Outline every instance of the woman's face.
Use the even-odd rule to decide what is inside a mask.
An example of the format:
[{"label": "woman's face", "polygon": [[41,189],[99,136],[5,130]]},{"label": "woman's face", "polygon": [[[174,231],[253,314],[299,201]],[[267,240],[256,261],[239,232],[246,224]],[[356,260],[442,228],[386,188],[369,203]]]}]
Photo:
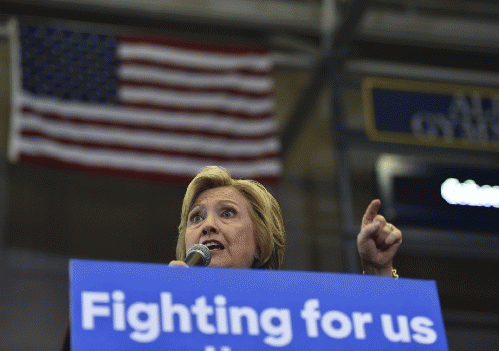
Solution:
[{"label": "woman's face", "polygon": [[186,248],[199,243],[208,246],[212,256],[210,266],[250,268],[253,264],[256,248],[254,227],[250,212],[248,200],[237,190],[231,187],[217,187],[203,192],[196,198],[188,216],[185,238]]}]

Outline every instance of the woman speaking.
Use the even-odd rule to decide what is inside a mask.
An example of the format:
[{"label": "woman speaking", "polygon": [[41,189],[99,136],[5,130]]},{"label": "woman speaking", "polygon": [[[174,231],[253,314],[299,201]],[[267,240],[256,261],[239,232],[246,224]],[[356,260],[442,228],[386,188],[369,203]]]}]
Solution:
[{"label": "woman speaking", "polygon": [[[203,169],[189,184],[183,201],[176,252],[177,260],[170,262],[170,266],[185,266],[186,249],[197,244],[205,245],[210,251],[211,257],[210,266],[215,267],[280,269],[285,251],[285,235],[281,210],[275,198],[257,181],[232,179],[225,169],[214,166]],[[382,216],[377,214],[380,204],[380,200],[374,200],[368,207],[362,219],[361,230],[357,238],[358,248],[365,274],[398,277],[392,267],[392,260],[401,242],[401,232],[385,220]],[[69,328],[64,343],[63,350],[69,350]]]},{"label": "woman speaking", "polygon": [[[176,253],[177,260],[170,262],[170,265],[185,266],[186,249],[196,244],[202,244],[208,247],[212,257],[209,266],[216,267],[280,269],[283,261],[285,250],[285,234],[281,210],[275,198],[258,182],[250,180],[233,179],[223,167],[212,166],[201,170],[188,186],[183,202]],[[398,277],[392,266],[392,260],[402,241],[401,232],[377,213],[381,204],[380,200],[373,200],[368,207],[362,219],[361,230],[357,238],[358,249],[365,274]]]}]

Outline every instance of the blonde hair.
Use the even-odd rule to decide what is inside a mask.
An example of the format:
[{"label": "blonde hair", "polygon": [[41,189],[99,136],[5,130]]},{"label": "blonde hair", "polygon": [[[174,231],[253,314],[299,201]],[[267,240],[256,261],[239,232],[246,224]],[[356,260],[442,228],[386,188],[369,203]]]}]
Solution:
[{"label": "blonde hair", "polygon": [[224,168],[217,166],[212,166],[202,169],[190,183],[186,191],[182,205],[181,220],[180,224],[178,228],[179,234],[177,242],[176,255],[178,260],[184,260],[186,255],[185,236],[187,225],[188,215],[195,200],[202,192],[214,188],[227,186],[232,187],[239,191],[248,201],[250,205],[250,212],[255,230],[255,239],[257,248],[259,255],[252,267],[257,268],[279,269],[282,265],[285,249],[285,237],[283,220],[281,211],[279,205],[276,200],[267,190],[264,186],[257,181],[231,178],[230,174]]}]

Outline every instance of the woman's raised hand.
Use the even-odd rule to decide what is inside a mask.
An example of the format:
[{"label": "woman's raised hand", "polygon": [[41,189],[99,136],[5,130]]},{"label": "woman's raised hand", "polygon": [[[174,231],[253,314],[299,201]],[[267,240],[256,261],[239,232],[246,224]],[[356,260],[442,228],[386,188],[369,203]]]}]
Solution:
[{"label": "woman's raised hand", "polygon": [[394,226],[386,221],[384,217],[377,213],[381,205],[381,201],[377,199],[370,203],[363,217],[362,221],[361,230],[357,237],[357,244],[363,268],[364,273],[383,276],[392,276],[392,261],[398,249],[402,242],[402,233]]}]

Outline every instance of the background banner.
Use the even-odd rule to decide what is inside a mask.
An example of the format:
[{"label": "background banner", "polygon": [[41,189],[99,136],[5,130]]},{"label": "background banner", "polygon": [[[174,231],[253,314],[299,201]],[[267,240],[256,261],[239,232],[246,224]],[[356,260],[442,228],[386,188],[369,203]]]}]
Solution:
[{"label": "background banner", "polygon": [[435,281],[406,280],[356,275],[306,272],[168,267],[164,265],[73,260],[70,264],[71,332],[72,350],[196,350],[207,351],[278,350],[448,350]]},{"label": "background banner", "polygon": [[440,147],[449,147],[499,151],[499,90],[487,88],[394,79],[369,77],[362,80],[362,90],[366,131],[370,139],[377,141],[415,144]]}]

